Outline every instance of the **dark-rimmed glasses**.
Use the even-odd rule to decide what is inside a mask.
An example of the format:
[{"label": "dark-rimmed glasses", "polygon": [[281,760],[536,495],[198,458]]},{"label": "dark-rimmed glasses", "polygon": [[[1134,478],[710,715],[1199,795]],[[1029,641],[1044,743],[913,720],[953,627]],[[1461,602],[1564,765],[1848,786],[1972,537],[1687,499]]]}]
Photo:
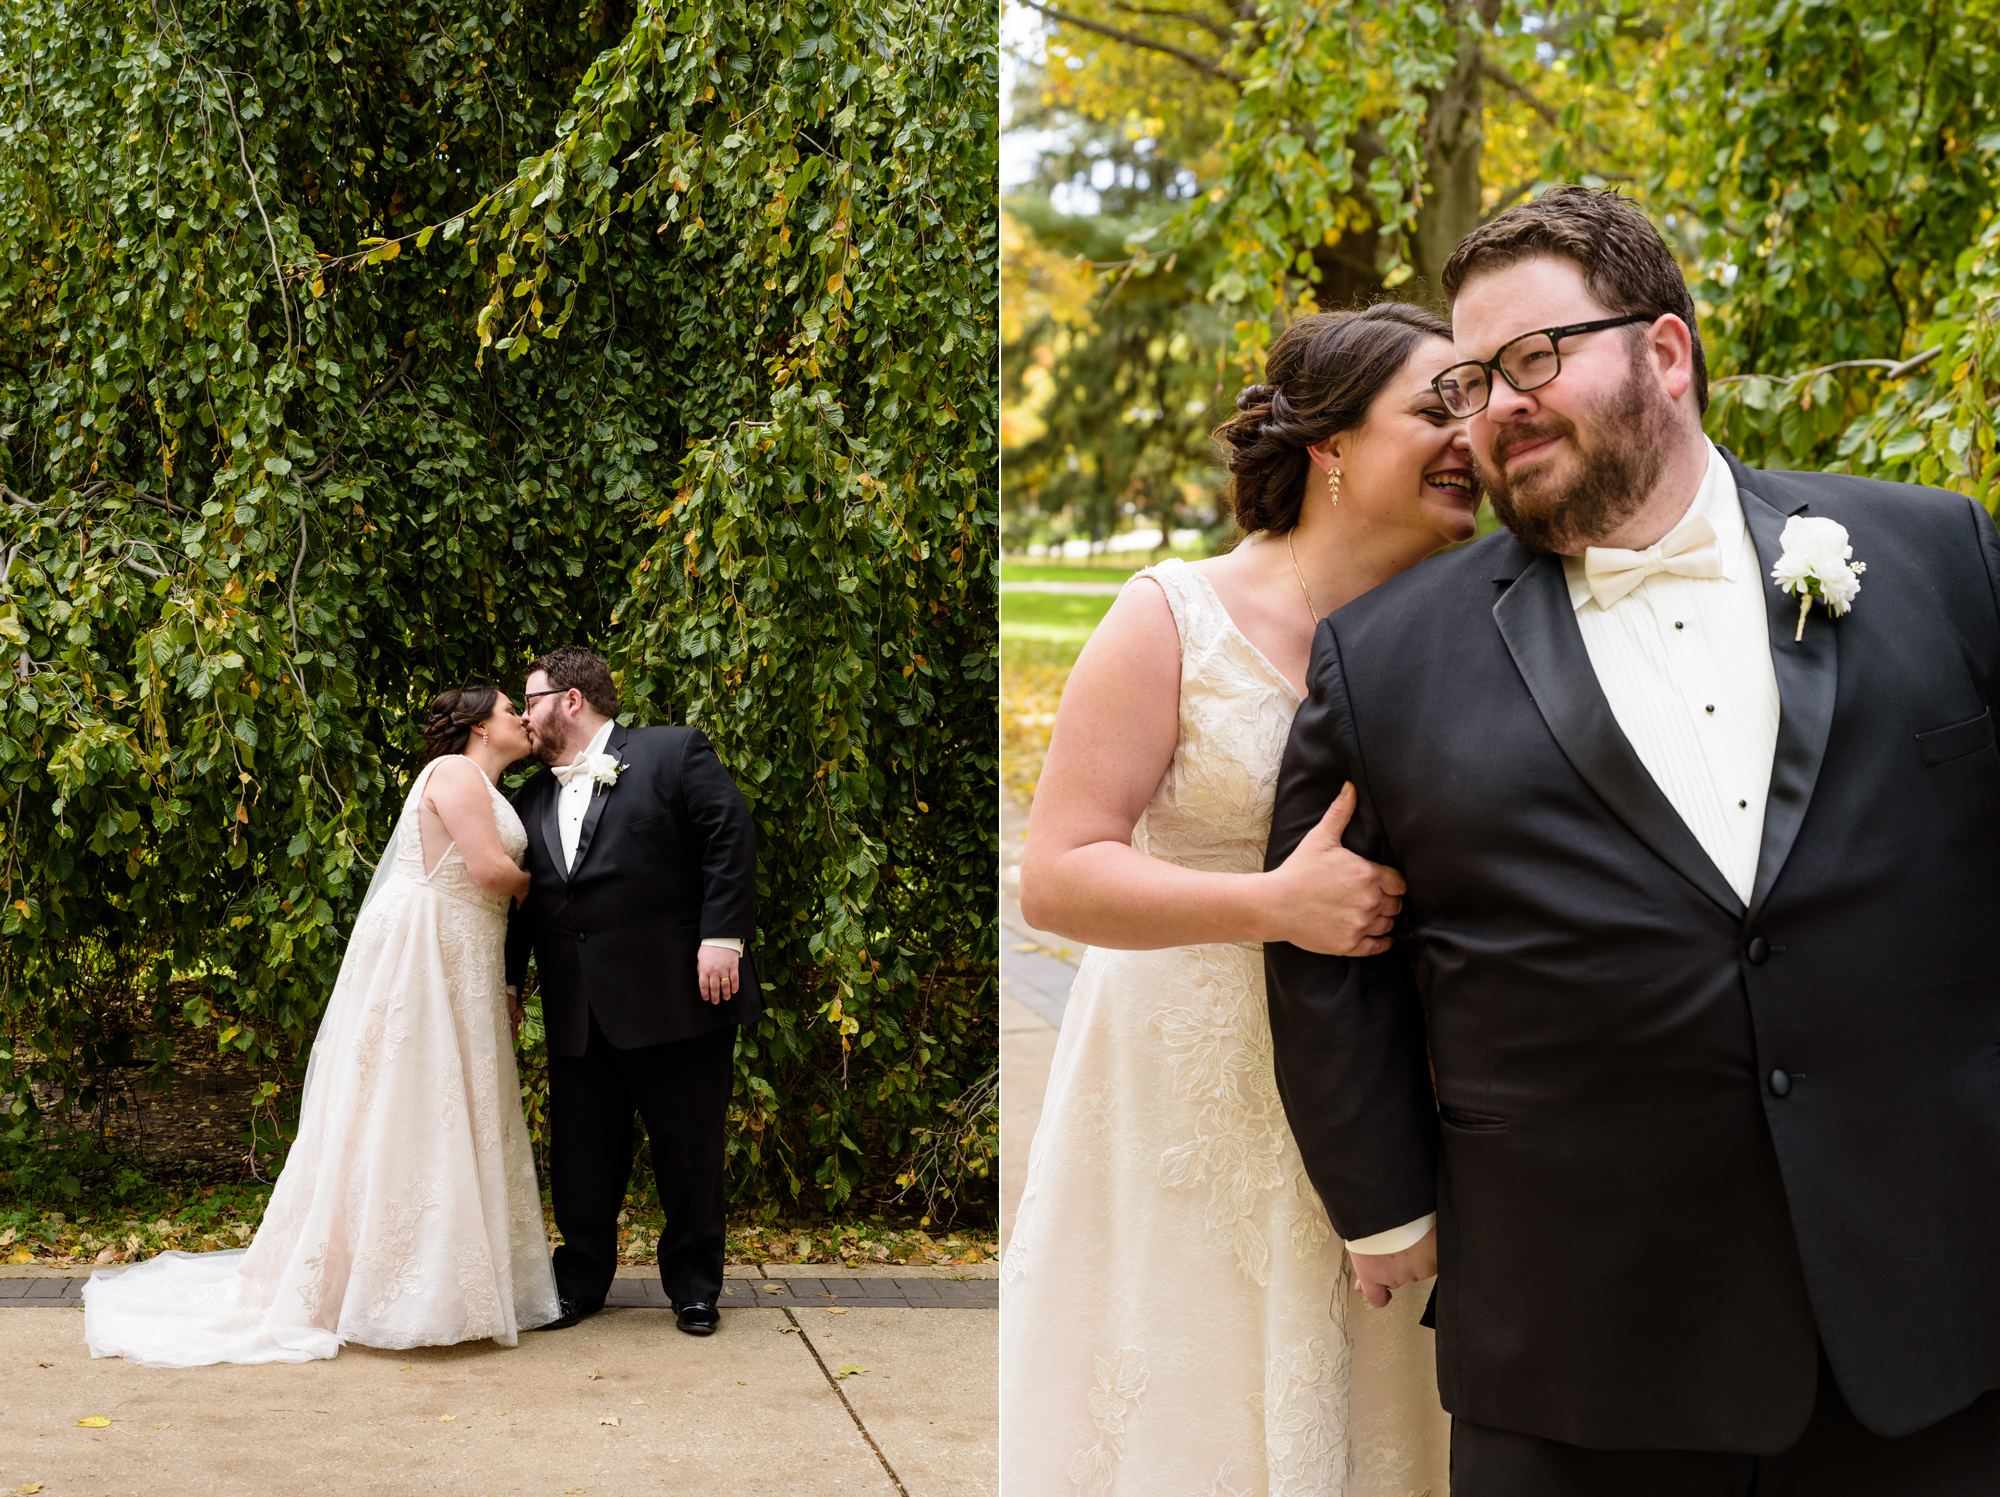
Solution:
[{"label": "dark-rimmed glasses", "polygon": [[1565,338],[1636,323],[1656,321],[1658,314],[1632,314],[1623,316],[1533,331],[1519,336],[1502,345],[1492,360],[1462,362],[1446,369],[1432,380],[1432,387],[1452,417],[1463,419],[1478,414],[1488,406],[1492,391],[1491,376],[1496,370],[1517,393],[1528,393],[1553,381],[1560,372],[1559,342]]},{"label": "dark-rimmed glasses", "polygon": [[552,688],[541,691],[524,693],[523,699],[524,714],[536,698],[544,696],[565,694],[573,688]]}]

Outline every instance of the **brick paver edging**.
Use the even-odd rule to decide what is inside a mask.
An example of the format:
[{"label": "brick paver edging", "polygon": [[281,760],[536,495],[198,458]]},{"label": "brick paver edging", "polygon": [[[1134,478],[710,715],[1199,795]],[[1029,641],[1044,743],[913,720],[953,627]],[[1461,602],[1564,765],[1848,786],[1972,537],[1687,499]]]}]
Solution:
[{"label": "brick paver edging", "polygon": [[[998,1281],[989,1279],[873,1278],[786,1278],[776,1279],[727,1279],[720,1302],[722,1308],[794,1308],[998,1309]],[[83,1277],[0,1278],[0,1307],[73,1307],[82,1305]],[[616,1279],[605,1304],[612,1308],[670,1308],[659,1279]]]}]

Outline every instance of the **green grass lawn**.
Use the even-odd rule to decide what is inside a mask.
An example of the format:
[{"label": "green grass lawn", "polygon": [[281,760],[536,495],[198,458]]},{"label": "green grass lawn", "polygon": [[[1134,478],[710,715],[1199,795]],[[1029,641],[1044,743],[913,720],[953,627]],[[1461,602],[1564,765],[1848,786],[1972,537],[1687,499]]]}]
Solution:
[{"label": "green grass lawn", "polygon": [[1026,592],[1001,594],[1001,636],[1004,648],[1007,641],[1031,640],[1068,645],[1071,659],[1117,599],[1115,594],[1069,594]]}]

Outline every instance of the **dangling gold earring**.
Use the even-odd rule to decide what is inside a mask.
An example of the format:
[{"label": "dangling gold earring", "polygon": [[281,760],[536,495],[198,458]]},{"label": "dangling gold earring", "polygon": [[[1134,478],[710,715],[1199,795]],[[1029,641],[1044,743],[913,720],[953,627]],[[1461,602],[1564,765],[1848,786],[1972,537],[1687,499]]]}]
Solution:
[{"label": "dangling gold earring", "polygon": [[1340,501],[1340,489],[1341,471],[1337,466],[1332,473],[1331,504],[1337,506]]}]

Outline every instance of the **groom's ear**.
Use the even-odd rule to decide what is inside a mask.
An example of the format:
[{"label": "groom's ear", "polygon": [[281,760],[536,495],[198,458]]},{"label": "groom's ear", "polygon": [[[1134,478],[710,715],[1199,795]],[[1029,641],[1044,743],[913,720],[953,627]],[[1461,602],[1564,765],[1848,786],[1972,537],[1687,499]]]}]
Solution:
[{"label": "groom's ear", "polygon": [[1667,314],[1658,318],[1647,332],[1648,350],[1653,366],[1667,394],[1677,403],[1691,391],[1694,375],[1693,338],[1686,324],[1678,315]]}]

